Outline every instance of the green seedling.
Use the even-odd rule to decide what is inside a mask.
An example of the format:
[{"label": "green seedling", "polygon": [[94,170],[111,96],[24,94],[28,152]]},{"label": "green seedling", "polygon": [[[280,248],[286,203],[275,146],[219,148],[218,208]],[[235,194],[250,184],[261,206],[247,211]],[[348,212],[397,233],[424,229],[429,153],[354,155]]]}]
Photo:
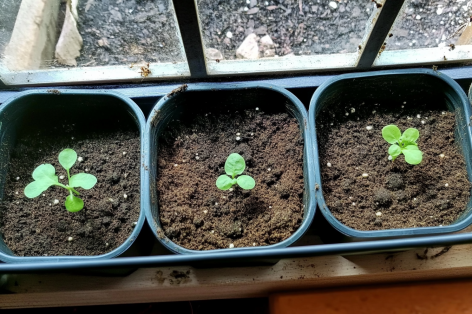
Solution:
[{"label": "green seedling", "polygon": [[97,182],[97,178],[90,174],[80,173],[70,176],[70,169],[75,163],[77,159],[77,153],[71,149],[64,149],[59,155],[59,162],[67,172],[68,178],[68,185],[64,185],[58,182],[58,177],[55,173],[55,168],[50,164],[43,164],[37,167],[33,172],[32,176],[35,180],[26,186],[24,193],[28,198],[35,198],[45,191],[51,186],[55,185],[64,188],[70,192],[66,199],[65,204],[66,209],[71,212],[77,212],[84,208],[84,201],[76,196],[81,194],[73,188],[82,188],[88,190],[94,187]]},{"label": "green seedling", "polygon": [[408,128],[402,135],[399,128],[395,125],[386,125],[382,130],[382,135],[385,140],[392,145],[389,147],[388,152],[393,162],[399,155],[403,153],[405,157],[405,161],[410,164],[415,165],[419,164],[422,160],[422,152],[418,148],[416,141],[419,137],[419,131],[414,128]]},{"label": "green seedling", "polygon": [[[222,190],[226,190],[230,189],[233,185],[238,184],[242,188],[246,190],[254,189],[256,183],[254,179],[250,176],[246,175],[241,175],[243,173],[246,167],[244,158],[240,155],[236,153],[231,153],[226,161],[224,167],[227,175],[222,175],[217,179],[216,184],[217,187]],[[237,178],[234,178],[239,175]]]}]

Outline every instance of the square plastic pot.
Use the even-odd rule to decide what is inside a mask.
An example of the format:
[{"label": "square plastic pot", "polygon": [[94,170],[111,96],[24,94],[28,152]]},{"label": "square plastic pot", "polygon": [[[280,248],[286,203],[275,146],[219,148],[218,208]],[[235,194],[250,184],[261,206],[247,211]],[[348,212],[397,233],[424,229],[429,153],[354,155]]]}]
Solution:
[{"label": "square plastic pot", "polygon": [[472,223],[472,200],[469,201],[465,210],[458,219],[451,224],[446,226],[409,228],[372,231],[364,231],[356,230],[345,225],[335,218],[328,207],[323,196],[319,157],[319,149],[316,134],[316,118],[320,111],[327,106],[336,106],[340,103],[351,102],[375,101],[381,105],[383,101],[393,102],[395,101],[412,103],[412,100],[419,100],[425,98],[424,90],[428,91],[428,99],[438,102],[443,102],[449,111],[455,112],[456,118],[455,140],[457,145],[461,148],[466,164],[469,181],[472,181],[472,165],[470,160],[472,152],[472,138],[469,118],[472,114],[467,96],[459,85],[453,80],[442,73],[426,69],[408,69],[341,75],[327,81],[318,88],[311,99],[309,111],[309,126],[313,136],[313,147],[315,162],[315,180],[319,187],[315,194],[321,212],[327,220],[335,229],[354,240],[391,237],[422,236],[455,232],[465,228]]},{"label": "square plastic pot", "polygon": [[[4,102],[0,109],[0,122],[2,123],[0,131],[0,198],[3,198],[5,181],[7,176],[10,154],[14,148],[17,134],[31,118],[39,118],[45,114],[55,116],[59,119],[74,115],[82,117],[86,123],[98,123],[102,120],[106,120],[111,113],[116,117],[121,117],[125,119],[132,119],[139,131],[141,143],[141,159],[144,159],[144,144],[143,137],[145,126],[145,118],[139,107],[130,99],[116,92],[103,91],[55,90],[48,91],[29,91],[20,93]],[[102,260],[120,256],[133,256],[147,250],[141,244],[133,245],[143,226],[145,219],[143,204],[147,196],[143,191],[144,176],[143,160],[136,160],[141,164],[140,168],[141,180],[140,184],[141,190],[141,205],[140,214],[136,225],[132,233],[125,242],[112,251],[105,254],[93,256],[63,256],[29,257],[16,256],[5,244],[2,237],[0,237],[0,260],[7,263],[27,263],[36,262],[47,263],[98,260]]]},{"label": "square plastic pot", "polygon": [[[301,102],[291,93],[284,89],[271,85],[254,85],[249,84],[202,84],[171,96],[166,96],[160,99],[152,111],[146,127],[145,142],[147,155],[146,164],[148,168],[146,172],[146,186],[149,186],[150,194],[146,201],[146,217],[151,229],[156,237],[166,248],[175,253],[186,254],[206,254],[258,250],[262,252],[269,249],[286,247],[294,243],[306,232],[312,221],[315,213],[316,205],[314,194],[314,174],[312,153],[310,149],[311,138],[307,123],[307,111]],[[159,175],[157,171],[157,163],[158,139],[171,120],[184,116],[189,116],[204,110],[220,110],[224,109],[235,110],[240,110],[258,107],[268,112],[281,108],[297,119],[304,141],[304,212],[302,224],[289,238],[281,242],[266,246],[209,250],[201,251],[187,249],[176,244],[166,237],[159,237],[158,232],[161,227],[159,216],[159,202],[157,194],[156,179]]]}]

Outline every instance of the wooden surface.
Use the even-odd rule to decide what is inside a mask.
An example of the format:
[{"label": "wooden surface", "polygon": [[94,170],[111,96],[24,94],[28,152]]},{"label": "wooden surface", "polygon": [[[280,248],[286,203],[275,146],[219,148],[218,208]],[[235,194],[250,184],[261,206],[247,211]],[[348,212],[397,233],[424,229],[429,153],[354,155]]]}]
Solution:
[{"label": "wooden surface", "polygon": [[453,247],[440,256],[441,248],[431,249],[424,255],[424,249],[406,251],[397,253],[356,256],[332,256],[283,260],[272,266],[207,269],[197,269],[190,267],[169,267],[140,269],[126,277],[107,277],[66,274],[17,275],[8,277],[8,282],[3,288],[13,293],[0,295],[0,309],[13,308],[71,306],[109,304],[122,304],[171,301],[254,297],[266,296],[271,293],[301,289],[329,287],[344,287],[352,285],[386,283],[472,277],[472,244]]},{"label": "wooden surface", "polygon": [[471,45],[472,43],[472,23],[469,23],[469,25],[467,25],[459,38],[456,43],[456,45]]},{"label": "wooden surface", "polygon": [[314,313],[333,314],[346,314],[361,313],[365,314],[392,313],[400,314],[407,313],[450,314],[459,314],[472,313],[472,299],[470,295],[472,288],[472,280],[467,281],[412,284],[407,284],[391,286],[359,287],[347,289],[342,289],[296,293],[275,294],[270,296],[270,314],[310,314]]}]

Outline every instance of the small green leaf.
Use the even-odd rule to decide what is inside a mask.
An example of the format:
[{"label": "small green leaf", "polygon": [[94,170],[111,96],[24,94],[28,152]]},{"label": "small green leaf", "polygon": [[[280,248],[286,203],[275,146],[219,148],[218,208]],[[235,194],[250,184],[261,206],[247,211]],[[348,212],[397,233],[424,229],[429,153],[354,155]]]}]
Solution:
[{"label": "small green leaf", "polygon": [[71,212],[77,212],[84,208],[84,203],[82,199],[79,198],[72,195],[68,195],[66,199],[65,204],[66,209]]},{"label": "small green leaf", "polygon": [[32,177],[37,181],[40,181],[51,182],[51,184],[58,182],[58,178],[55,174],[55,168],[50,164],[43,164],[39,166],[33,171]]},{"label": "small green leaf", "polygon": [[69,170],[75,163],[77,159],[77,154],[74,150],[70,149],[65,149],[59,154],[59,158],[58,158],[60,163],[64,169]]},{"label": "small green leaf", "polygon": [[233,154],[230,154],[226,161],[224,166],[226,174],[233,177],[242,173],[246,167],[244,159],[242,156],[236,153],[231,153]]},{"label": "small green leaf", "polygon": [[43,181],[33,181],[25,187],[24,192],[25,196],[29,198],[34,198],[40,195],[45,191],[52,185],[47,182]]},{"label": "small green leaf", "polygon": [[247,190],[253,189],[255,186],[255,180],[251,177],[247,175],[242,175],[237,178],[237,182],[240,187]]},{"label": "small green leaf", "polygon": [[409,145],[402,150],[402,152],[405,156],[405,161],[410,164],[415,165],[419,164],[422,160],[422,153],[418,148],[417,146],[413,145]]},{"label": "small green leaf", "polygon": [[87,190],[93,188],[94,186],[97,182],[97,178],[94,176],[90,174],[84,173],[74,174],[70,179],[69,184],[70,187],[80,187]]},{"label": "small green leaf", "polygon": [[397,143],[400,140],[401,136],[401,132],[399,128],[397,126],[393,125],[386,125],[382,130],[382,135],[383,137],[388,143],[393,144]]},{"label": "small green leaf", "polygon": [[216,184],[217,187],[222,190],[227,190],[232,187],[235,182],[233,183],[234,180],[229,177],[225,175],[222,175],[217,179]]},{"label": "small green leaf", "polygon": [[417,129],[413,128],[410,128],[406,130],[405,131],[401,137],[402,140],[410,144],[414,144],[419,137],[419,132]]},{"label": "small green leaf", "polygon": [[55,169],[52,165],[48,164],[42,164],[36,168],[33,172],[32,176],[35,180],[26,186],[24,190],[24,194],[29,198],[34,198],[38,196],[45,191],[51,186],[58,183],[58,178],[55,174]]},{"label": "small green leaf", "polygon": [[392,160],[395,160],[402,152],[401,148],[396,144],[392,144],[394,145],[391,145],[388,151],[389,155],[392,156]]}]

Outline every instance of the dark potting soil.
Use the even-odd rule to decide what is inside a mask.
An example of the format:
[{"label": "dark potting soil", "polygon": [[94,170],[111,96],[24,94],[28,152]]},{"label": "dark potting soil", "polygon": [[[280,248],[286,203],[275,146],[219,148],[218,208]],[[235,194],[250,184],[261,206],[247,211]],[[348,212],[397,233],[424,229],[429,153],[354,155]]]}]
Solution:
[{"label": "dark potting soil", "polygon": [[[284,113],[268,114],[253,109],[243,111],[220,114],[210,113],[196,115],[190,123],[182,124],[175,122],[169,126],[159,140],[158,175],[157,182],[159,197],[160,220],[165,234],[170,240],[188,249],[201,250],[235,247],[260,246],[272,244],[285,240],[300,226],[303,215],[303,195],[304,191],[303,168],[303,141],[297,120]],[[224,166],[227,157],[232,153],[240,153],[245,159],[247,167],[244,173],[253,177],[256,182],[255,188],[248,191],[233,185],[232,191],[220,191],[215,184],[217,177],[225,173]]]},{"label": "dark potting soil", "polygon": [[[138,219],[140,211],[140,146],[139,133],[134,131],[82,132],[76,128],[75,124],[67,123],[63,125],[58,123],[52,132],[30,134],[19,137],[10,161],[5,191],[4,199],[0,204],[0,227],[5,243],[17,256],[97,255],[107,253],[125,242],[131,233]],[[77,189],[85,203],[85,208],[76,213],[67,212],[64,203],[68,193],[65,189],[58,187],[51,187],[40,196],[30,200],[24,194],[24,188],[33,180],[31,176],[34,169],[41,164],[50,163],[55,167],[57,176],[65,176],[58,181],[67,185],[67,174],[58,161],[58,155],[64,148],[72,148],[83,158],[82,162],[77,161],[70,171],[71,175],[83,172],[90,173],[97,177],[97,183],[91,190]]]},{"label": "dark potting soil", "polygon": [[[317,128],[319,143],[323,194],[329,209],[338,220],[349,227],[359,230],[376,230],[447,225],[457,219],[464,211],[469,200],[471,184],[468,179],[463,155],[454,140],[455,114],[438,108],[434,104],[422,105],[415,103],[380,105],[341,106],[337,109],[324,110],[317,119]],[[418,147],[423,153],[423,161],[418,165],[408,165],[401,154],[394,162],[388,160],[388,149],[390,145],[382,138],[381,129],[388,124],[396,124],[402,132],[409,128],[417,128],[420,133]]]}]

